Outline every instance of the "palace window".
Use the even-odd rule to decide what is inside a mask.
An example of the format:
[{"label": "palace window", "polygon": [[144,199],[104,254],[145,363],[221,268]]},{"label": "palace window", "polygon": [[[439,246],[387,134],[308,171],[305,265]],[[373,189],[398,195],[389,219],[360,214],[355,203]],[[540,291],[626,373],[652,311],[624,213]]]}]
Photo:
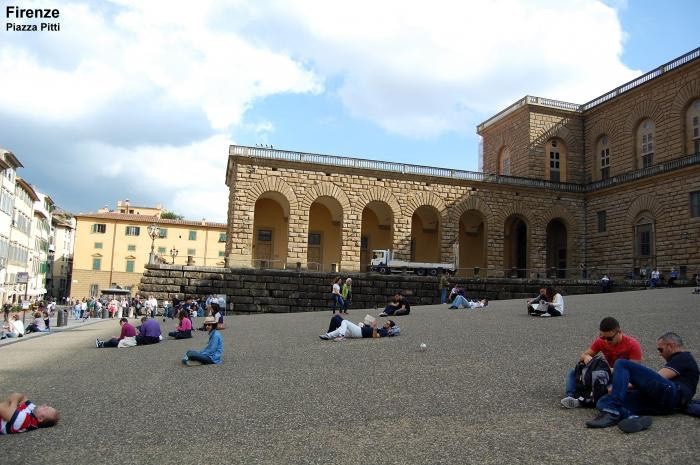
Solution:
[{"label": "palace window", "polygon": [[647,168],[653,165],[655,129],[654,123],[649,119],[645,119],[639,126],[637,132],[637,139],[636,143],[638,152],[638,168]]},{"label": "palace window", "polygon": [[187,249],[187,255],[189,256],[193,256],[193,258],[196,254],[196,249],[192,248],[188,248],[190,249]]},{"label": "palace window", "polygon": [[168,229],[166,228],[158,228],[159,233],[158,237],[161,238],[167,238]]},{"label": "palace window", "polygon": [[566,177],[565,173],[566,167],[566,148],[562,141],[557,139],[550,139],[545,146],[546,160],[547,163],[545,177],[552,182],[566,182]]},{"label": "palace window", "polygon": [[700,99],[696,99],[689,107],[687,111],[686,126],[688,139],[688,148],[689,154],[696,154],[700,153]]},{"label": "palace window", "polygon": [[690,192],[690,217],[700,217],[700,191]]},{"label": "palace window", "polygon": [[126,272],[132,273],[134,272],[135,262],[134,260],[126,260]]},{"label": "palace window", "polygon": [[127,246],[127,250],[130,251],[136,251],[136,245],[132,244],[130,244]]},{"label": "palace window", "polygon": [[511,161],[510,150],[507,148],[503,148],[499,155],[499,174],[506,176],[509,176],[511,172]]},{"label": "palace window", "polygon": [[225,233],[220,233],[219,236],[218,242],[223,243],[225,243],[227,240],[227,234]]},{"label": "palace window", "polygon": [[96,270],[97,271],[101,270],[101,258],[93,258],[92,265],[92,270]]},{"label": "palace window", "polygon": [[191,230],[189,231],[189,235],[188,237],[190,241],[196,240],[197,238],[197,231],[195,230]]},{"label": "palace window", "polygon": [[600,139],[597,145],[597,151],[600,155],[600,179],[604,180],[610,178],[610,151],[608,137],[603,135]]},{"label": "palace window", "polygon": [[97,249],[102,249],[103,247],[103,243],[101,242],[95,242],[94,244],[94,248]]},{"label": "palace window", "polygon": [[606,232],[607,230],[607,215],[606,211],[600,211],[598,212],[597,213],[597,219],[598,231],[599,233]]}]

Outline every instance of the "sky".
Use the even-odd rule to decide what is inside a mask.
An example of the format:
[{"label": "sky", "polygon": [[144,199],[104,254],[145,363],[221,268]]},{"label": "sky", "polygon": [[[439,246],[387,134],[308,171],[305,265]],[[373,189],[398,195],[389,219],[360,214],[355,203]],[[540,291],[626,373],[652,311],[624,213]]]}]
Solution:
[{"label": "sky", "polygon": [[[479,140],[475,126],[527,94],[582,104],[700,46],[697,24],[700,8],[698,0],[495,0],[468,1],[356,0],[197,0],[2,0],[0,47],[0,147],[13,152],[24,166],[17,173],[67,211],[87,213],[128,198],[133,205],[162,206],[190,219],[226,222],[228,192],[225,176],[229,145],[271,145],[278,149],[356,157],[475,171],[479,170]],[[7,7],[59,9],[59,18],[48,20],[8,17]],[[16,31],[10,24],[33,24],[58,23],[59,31]]]}]

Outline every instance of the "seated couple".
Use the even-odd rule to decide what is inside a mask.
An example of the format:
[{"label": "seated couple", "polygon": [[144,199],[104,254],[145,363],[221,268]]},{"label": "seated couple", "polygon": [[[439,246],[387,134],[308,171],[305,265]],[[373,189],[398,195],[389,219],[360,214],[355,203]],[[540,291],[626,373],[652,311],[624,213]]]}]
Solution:
[{"label": "seated couple", "polygon": [[380,317],[391,316],[397,316],[408,315],[410,312],[410,304],[406,298],[399,292],[397,292],[381,314],[379,315]]},{"label": "seated couple", "polygon": [[9,321],[4,322],[3,325],[2,339],[9,338],[19,337],[23,337],[25,333],[25,328],[23,323],[18,314],[14,314]]},{"label": "seated couple", "polygon": [[482,299],[477,301],[473,301],[467,300],[463,295],[457,295],[452,303],[448,308],[453,309],[457,309],[461,307],[472,309],[475,308],[482,308],[488,306],[488,299]]},{"label": "seated couple", "polygon": [[129,323],[125,316],[118,321],[121,327],[120,335],[105,341],[96,338],[95,344],[97,348],[124,348],[133,347],[139,345],[146,345],[158,343],[161,339],[161,331],[160,326],[156,320],[145,317],[141,318],[142,324],[139,328],[139,333],[137,336],[137,329]]},{"label": "seated couple", "polygon": [[329,332],[319,335],[320,339],[327,340],[341,341],[347,338],[375,338],[399,336],[400,330],[392,320],[388,320],[379,328],[375,319],[368,325],[363,324],[358,325],[344,319],[339,315],[334,315],[331,320],[328,331]]},{"label": "seated couple", "polygon": [[555,316],[562,316],[564,313],[564,301],[562,296],[551,287],[550,287],[540,289],[540,295],[527,302],[527,306],[528,314],[532,316],[550,317]]}]

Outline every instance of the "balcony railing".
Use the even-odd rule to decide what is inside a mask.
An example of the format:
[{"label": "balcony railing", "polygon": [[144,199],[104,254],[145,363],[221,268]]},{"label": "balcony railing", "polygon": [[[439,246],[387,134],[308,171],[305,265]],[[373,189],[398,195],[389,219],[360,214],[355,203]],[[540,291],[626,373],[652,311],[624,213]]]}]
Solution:
[{"label": "balcony railing", "polygon": [[700,153],[675,159],[646,168],[611,177],[607,179],[586,184],[563,183],[531,178],[497,175],[485,173],[426,166],[317,154],[279,150],[275,149],[232,145],[230,149],[230,155],[253,158],[270,159],[338,167],[354,168],[402,174],[407,174],[477,182],[481,182],[575,193],[585,193],[621,184],[627,182],[695,165],[700,163]]}]

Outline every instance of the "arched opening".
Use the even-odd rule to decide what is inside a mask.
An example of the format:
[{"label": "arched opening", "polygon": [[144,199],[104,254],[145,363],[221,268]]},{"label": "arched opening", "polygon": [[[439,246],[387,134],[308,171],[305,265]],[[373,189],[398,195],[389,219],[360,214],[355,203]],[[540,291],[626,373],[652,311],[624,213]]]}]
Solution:
[{"label": "arched opening", "polygon": [[511,161],[510,148],[504,147],[499,151],[498,160],[498,174],[506,176],[511,176]]},{"label": "arched opening", "polygon": [[603,180],[608,179],[611,175],[610,160],[611,162],[611,152],[609,140],[607,135],[603,135],[598,140],[596,144],[596,153],[599,175],[598,179]]},{"label": "arched opening", "polygon": [[334,262],[339,268],[341,259],[342,231],[342,208],[337,200],[328,196],[321,196],[310,205],[309,216],[307,260],[307,266],[308,270],[325,271],[331,271]]},{"label": "arched opening", "polygon": [[279,192],[269,191],[262,194],[255,203],[253,230],[253,266],[257,268],[268,268],[285,269],[288,247],[288,228],[289,204],[286,198]]},{"label": "arched opening", "polygon": [[412,216],[411,237],[411,261],[424,262],[431,262],[435,263],[440,262],[440,219],[438,210],[434,207],[429,205],[424,205],[415,210]]},{"label": "arched opening", "polygon": [[566,227],[562,221],[558,219],[553,219],[548,224],[546,230],[546,257],[547,277],[566,278],[567,266],[567,231]]},{"label": "arched opening", "polygon": [[371,259],[371,251],[377,249],[393,249],[393,214],[389,205],[381,201],[371,201],[364,208],[362,214],[361,239],[361,270],[367,270]]},{"label": "arched opening", "polygon": [[483,216],[479,211],[473,210],[468,210],[461,215],[459,222],[459,251],[458,274],[465,276],[485,276],[486,264],[486,224]]},{"label": "arched opening", "polygon": [[518,215],[512,215],[506,219],[504,227],[504,267],[505,276],[521,278],[525,278],[527,274],[528,261],[527,260],[527,226],[524,220]]}]

